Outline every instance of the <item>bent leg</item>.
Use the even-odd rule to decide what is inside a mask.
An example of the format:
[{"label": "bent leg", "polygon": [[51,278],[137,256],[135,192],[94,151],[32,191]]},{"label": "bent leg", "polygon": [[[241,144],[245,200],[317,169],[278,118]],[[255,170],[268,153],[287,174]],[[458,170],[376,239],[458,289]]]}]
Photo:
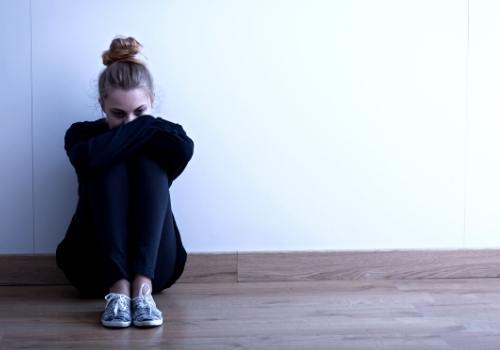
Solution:
[{"label": "bent leg", "polygon": [[108,288],[112,286],[114,282],[124,278],[129,280],[128,269],[128,221],[129,187],[126,163],[122,162],[112,166],[104,170],[88,181],[88,190],[91,213],[96,230],[96,237],[103,261],[104,279]]},{"label": "bent leg", "polygon": [[175,275],[178,244],[174,228],[168,180],[166,172],[154,161],[144,158],[137,158],[129,163],[130,187],[131,195],[130,199],[131,229],[131,240],[133,241],[129,273],[144,275],[152,280],[153,293],[158,291],[159,287],[164,285]]},{"label": "bent leg", "polygon": [[[165,218],[164,233],[160,245],[160,251],[167,251],[174,248],[166,248],[169,247],[175,247],[175,255],[173,253],[169,255],[161,254],[158,256],[155,274],[155,279],[153,283],[153,293],[159,292],[173,285],[183,272],[187,258],[187,253],[183,245],[173,212]],[[173,230],[174,234],[168,234],[168,232],[172,232]]]}]

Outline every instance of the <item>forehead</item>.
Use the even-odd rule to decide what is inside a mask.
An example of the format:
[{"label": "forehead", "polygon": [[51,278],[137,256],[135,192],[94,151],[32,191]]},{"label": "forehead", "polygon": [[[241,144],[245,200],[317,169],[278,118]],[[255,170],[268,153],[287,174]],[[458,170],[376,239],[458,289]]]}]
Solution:
[{"label": "forehead", "polygon": [[142,88],[137,88],[135,89],[126,90],[118,89],[113,89],[109,91],[106,100],[108,104],[109,108],[117,108],[125,111],[130,110],[132,111],[138,107],[150,104],[150,97],[146,90]]}]

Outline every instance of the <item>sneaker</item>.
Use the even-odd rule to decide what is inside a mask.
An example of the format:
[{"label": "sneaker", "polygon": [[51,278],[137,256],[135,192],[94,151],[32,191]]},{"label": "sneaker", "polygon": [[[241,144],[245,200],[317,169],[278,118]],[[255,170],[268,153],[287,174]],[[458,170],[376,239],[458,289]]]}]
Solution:
[{"label": "sneaker", "polygon": [[162,312],[157,308],[155,303],[150,293],[146,294],[144,290],[145,288],[149,289],[148,285],[144,283],[141,286],[140,291],[138,296],[132,299],[133,324],[138,327],[146,327],[159,326],[163,324]]},{"label": "sneaker", "polygon": [[107,301],[105,309],[101,317],[101,322],[104,326],[114,328],[122,328],[127,327],[131,325],[131,310],[130,306],[131,300],[127,295],[116,293],[110,293],[105,296],[105,300]]}]

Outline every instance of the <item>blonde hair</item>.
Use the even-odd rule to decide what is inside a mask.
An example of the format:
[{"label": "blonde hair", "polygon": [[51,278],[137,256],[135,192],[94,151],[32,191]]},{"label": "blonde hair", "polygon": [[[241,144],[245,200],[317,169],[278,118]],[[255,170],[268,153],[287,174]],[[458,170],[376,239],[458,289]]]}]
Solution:
[{"label": "blonde hair", "polygon": [[119,89],[128,90],[136,88],[145,88],[153,102],[154,92],[153,79],[151,74],[144,62],[136,58],[136,55],[140,53],[141,44],[134,37],[127,37],[117,36],[112,41],[108,50],[102,52],[102,60],[104,65],[107,66],[100,74],[98,80],[99,99],[103,100],[107,97],[109,89]]}]

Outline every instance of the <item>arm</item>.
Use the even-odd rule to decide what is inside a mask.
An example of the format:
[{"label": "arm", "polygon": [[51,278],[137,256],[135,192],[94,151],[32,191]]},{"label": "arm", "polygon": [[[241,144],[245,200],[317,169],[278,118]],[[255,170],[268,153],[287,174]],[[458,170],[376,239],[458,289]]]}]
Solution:
[{"label": "arm", "polygon": [[147,140],[140,150],[140,154],[145,157],[153,160],[161,166],[167,173],[170,184],[182,173],[193,155],[194,149],[194,143],[192,139],[188,137],[182,126],[164,119],[157,117],[154,124],[156,131],[152,137]]},{"label": "arm", "polygon": [[93,132],[90,122],[79,122],[72,124],[65,134],[65,149],[69,158],[77,173],[97,170],[124,159],[130,154],[138,150],[155,132],[154,122],[155,118],[150,115],[143,115],[132,121],[93,137]]}]

